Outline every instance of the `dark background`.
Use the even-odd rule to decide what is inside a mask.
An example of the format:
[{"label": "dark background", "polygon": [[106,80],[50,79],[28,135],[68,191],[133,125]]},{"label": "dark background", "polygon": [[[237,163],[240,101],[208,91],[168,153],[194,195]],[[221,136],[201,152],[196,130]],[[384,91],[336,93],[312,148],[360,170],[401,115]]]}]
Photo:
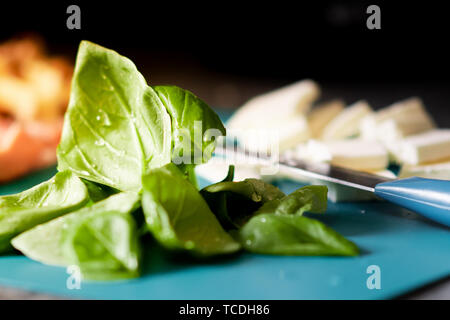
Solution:
[{"label": "dark background", "polygon": [[[51,53],[63,53],[73,59],[80,40],[87,39],[116,50],[132,59],[152,84],[171,83],[190,89],[214,106],[237,107],[251,96],[303,78],[312,78],[323,86],[323,99],[342,97],[349,103],[365,97],[376,109],[414,94],[422,97],[440,125],[450,126],[449,36],[449,12],[442,2],[378,1],[374,2],[356,1],[267,1],[240,1],[178,2],[172,1],[124,1],[120,2],[84,1],[33,2],[9,1],[0,3],[0,41],[23,32],[33,31],[42,35],[48,41]],[[82,30],[67,30],[66,25],[66,8],[71,4],[78,4],[81,9]],[[381,30],[367,30],[366,25],[366,7],[375,3],[381,7]]]}]

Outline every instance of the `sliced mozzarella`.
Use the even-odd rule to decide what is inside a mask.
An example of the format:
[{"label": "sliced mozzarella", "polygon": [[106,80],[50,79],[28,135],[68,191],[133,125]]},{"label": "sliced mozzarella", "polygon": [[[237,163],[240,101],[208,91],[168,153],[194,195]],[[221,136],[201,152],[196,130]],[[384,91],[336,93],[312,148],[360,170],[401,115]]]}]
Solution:
[{"label": "sliced mozzarella", "polygon": [[389,143],[413,134],[420,133],[436,127],[433,120],[426,110],[421,99],[416,97],[415,97],[402,101],[398,102],[390,106],[380,110],[363,119],[361,123],[361,136],[367,139],[375,139]]},{"label": "sliced mozzarella", "polygon": [[332,158],[331,152],[329,148],[325,143],[314,140],[310,140],[306,143],[298,146],[297,147],[292,157],[311,162],[331,162]]},{"label": "sliced mozzarella", "polygon": [[400,141],[397,149],[398,151],[396,155],[403,163],[416,165],[424,163],[441,161],[450,157],[450,129],[437,129],[429,131],[416,135],[410,136]]},{"label": "sliced mozzarella", "polygon": [[301,115],[297,115],[282,122],[278,122],[274,121],[267,124],[267,126],[259,128],[251,128],[238,130],[228,129],[227,135],[237,137],[242,148],[248,150],[256,152],[257,151],[273,153],[277,153],[294,147],[300,143],[308,140],[310,136],[308,125],[305,117]]},{"label": "sliced mozzarella", "polygon": [[310,133],[309,129],[308,124],[305,117],[298,116],[293,118],[286,121],[278,127],[279,143],[279,150],[282,151],[294,147],[300,143],[307,141],[310,137]]},{"label": "sliced mozzarella", "polygon": [[314,162],[330,162],[334,165],[353,169],[357,170],[374,171],[385,169],[388,164],[388,155],[387,151],[381,143],[372,140],[354,139],[343,140],[326,142],[310,141],[306,144],[298,147],[295,154],[297,158]]},{"label": "sliced mozzarella", "polygon": [[304,114],[308,111],[311,105],[318,97],[320,93],[318,85],[313,80],[303,80],[271,92],[255,97],[250,100],[237,110],[227,124],[227,127],[231,129],[258,128],[263,128],[273,122],[279,123],[295,115]]},{"label": "sliced mozzarella", "polygon": [[322,134],[323,130],[329,122],[333,119],[344,109],[345,105],[342,100],[334,100],[327,102],[323,103],[313,108],[308,115],[307,118],[312,138],[319,138]]},{"label": "sliced mozzarella", "polygon": [[435,179],[439,179],[450,180],[450,161],[445,161],[447,162],[442,162],[430,164],[422,165],[403,165],[401,169],[399,174],[399,178],[406,178],[415,176],[419,177]]},{"label": "sliced mozzarella", "polygon": [[366,116],[372,112],[372,109],[366,101],[359,101],[346,108],[342,111],[332,120],[327,124],[323,130],[321,137],[324,140],[338,140],[347,138],[359,134],[360,121]]},{"label": "sliced mozzarella", "polygon": [[357,170],[378,170],[385,169],[388,165],[388,154],[383,145],[375,141],[372,141],[360,139],[350,139],[348,140],[336,141],[328,143],[328,145],[332,158],[331,162],[333,165],[351,168]]},{"label": "sliced mozzarella", "polygon": [[[197,175],[202,177],[212,183],[215,183],[221,181],[226,177],[228,172],[229,164],[222,161],[213,161],[213,158],[210,162],[200,165],[196,166],[195,170]],[[248,178],[252,178],[261,179],[261,175],[259,173],[259,167],[255,165],[235,164],[234,178],[233,181],[241,181]]]}]

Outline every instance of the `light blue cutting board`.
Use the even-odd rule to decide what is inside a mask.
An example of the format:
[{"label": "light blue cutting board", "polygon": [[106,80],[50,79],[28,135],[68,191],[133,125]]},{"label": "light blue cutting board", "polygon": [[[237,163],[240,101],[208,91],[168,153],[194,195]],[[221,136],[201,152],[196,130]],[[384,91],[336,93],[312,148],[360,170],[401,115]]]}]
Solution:
[{"label": "light blue cutting board", "polygon": [[[66,286],[68,275],[64,268],[46,266],[19,255],[0,257],[0,285],[71,297],[102,299],[375,299],[392,298],[429,283],[450,275],[450,230],[429,222],[412,213],[386,203],[372,202],[368,203],[352,203],[330,204],[327,214],[315,216],[355,242],[363,250],[359,257],[297,257],[267,256],[245,253],[233,257],[210,261],[199,261],[169,257],[162,249],[146,252],[143,276],[136,280],[104,283],[81,283],[81,290],[69,290]],[[0,194],[18,192],[50,177],[55,171],[51,168],[5,186],[0,186]],[[366,283],[368,277],[367,268],[372,265],[380,266],[381,289],[368,289]],[[287,194],[301,185],[287,181],[280,181],[279,185]]]},{"label": "light blue cutting board", "polygon": [[[450,230],[423,220],[416,215],[386,203],[373,202],[356,204],[347,203],[337,204],[330,203],[328,213],[315,216],[357,243],[363,252],[360,257],[289,257],[242,254],[232,258],[209,262],[197,262],[193,260],[174,260],[168,257],[163,250],[147,251],[143,276],[136,280],[108,283],[82,283],[81,290],[67,290],[66,285],[67,275],[64,268],[46,266],[19,255],[0,257],[0,286],[8,286],[48,293],[85,298],[112,299],[377,299],[394,297],[450,274]],[[6,186],[0,186],[0,194],[15,192],[33,185],[52,176],[54,172],[53,167]],[[369,290],[365,284],[369,275],[365,272],[370,265],[379,265],[381,273],[381,289]],[[287,193],[300,186],[288,181],[283,181],[278,184]]]}]

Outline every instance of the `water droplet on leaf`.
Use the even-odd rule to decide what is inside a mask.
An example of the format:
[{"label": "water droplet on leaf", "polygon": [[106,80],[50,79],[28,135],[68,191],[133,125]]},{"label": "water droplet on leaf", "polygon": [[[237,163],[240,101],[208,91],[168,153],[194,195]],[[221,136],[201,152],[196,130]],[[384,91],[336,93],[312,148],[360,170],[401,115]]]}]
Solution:
[{"label": "water droplet on leaf", "polygon": [[95,145],[99,146],[103,146],[105,145],[105,141],[102,139],[97,140],[95,141]]}]

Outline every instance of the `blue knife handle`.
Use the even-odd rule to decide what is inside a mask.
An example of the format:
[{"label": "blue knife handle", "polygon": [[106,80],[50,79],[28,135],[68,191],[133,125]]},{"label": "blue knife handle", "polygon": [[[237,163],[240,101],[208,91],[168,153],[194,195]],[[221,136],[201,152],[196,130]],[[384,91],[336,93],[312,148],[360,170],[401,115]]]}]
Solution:
[{"label": "blue knife handle", "polygon": [[428,179],[416,177],[395,180],[378,184],[375,188],[375,194],[379,197],[415,212],[443,225],[450,226],[450,180],[446,180]]}]

